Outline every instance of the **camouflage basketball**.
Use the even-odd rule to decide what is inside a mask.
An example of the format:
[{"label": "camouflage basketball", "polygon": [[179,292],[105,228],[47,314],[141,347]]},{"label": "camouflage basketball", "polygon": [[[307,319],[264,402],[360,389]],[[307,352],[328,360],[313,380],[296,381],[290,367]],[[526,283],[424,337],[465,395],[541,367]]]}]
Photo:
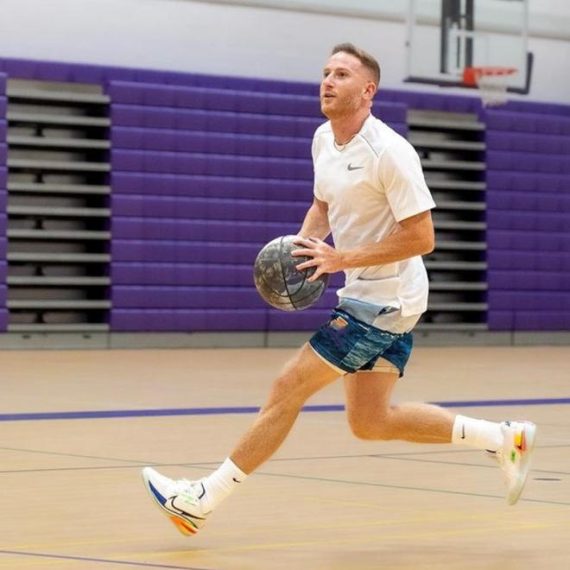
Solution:
[{"label": "camouflage basketball", "polygon": [[283,311],[293,311],[306,309],[315,303],[322,295],[328,283],[328,274],[323,274],[314,282],[306,281],[315,271],[314,267],[300,271],[295,266],[311,258],[305,256],[295,257],[291,255],[292,251],[303,247],[292,243],[298,236],[288,235],[274,239],[262,248],[257,257],[254,266],[254,279],[257,290],[263,299],[272,306]]}]

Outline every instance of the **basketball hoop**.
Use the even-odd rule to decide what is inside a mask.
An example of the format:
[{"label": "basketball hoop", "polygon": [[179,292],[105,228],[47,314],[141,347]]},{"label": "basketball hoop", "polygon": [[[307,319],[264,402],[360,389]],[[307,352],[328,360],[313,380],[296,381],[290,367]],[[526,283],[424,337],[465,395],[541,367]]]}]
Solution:
[{"label": "basketball hoop", "polygon": [[505,104],[507,101],[507,84],[510,77],[519,71],[515,68],[494,66],[496,67],[468,67],[463,70],[463,81],[464,85],[476,87],[479,89],[484,107]]}]

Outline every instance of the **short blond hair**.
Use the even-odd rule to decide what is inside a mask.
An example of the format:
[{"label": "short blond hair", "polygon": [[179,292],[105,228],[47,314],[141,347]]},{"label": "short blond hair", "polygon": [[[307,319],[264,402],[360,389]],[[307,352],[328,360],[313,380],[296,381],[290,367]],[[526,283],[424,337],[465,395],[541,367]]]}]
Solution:
[{"label": "short blond hair", "polygon": [[334,46],[332,50],[331,55],[342,52],[342,53],[346,53],[355,57],[359,60],[364,67],[370,71],[372,75],[377,88],[379,87],[381,72],[379,63],[374,57],[365,51],[351,43],[345,42]]}]

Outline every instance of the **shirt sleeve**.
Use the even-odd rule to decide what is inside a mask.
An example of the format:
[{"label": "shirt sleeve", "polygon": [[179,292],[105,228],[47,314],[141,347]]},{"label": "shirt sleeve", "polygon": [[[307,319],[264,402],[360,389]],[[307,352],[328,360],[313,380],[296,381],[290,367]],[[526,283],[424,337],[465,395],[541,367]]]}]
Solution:
[{"label": "shirt sleeve", "polygon": [[382,154],[379,159],[379,178],[389,204],[396,221],[400,221],[431,209],[436,206],[426,183],[418,154],[415,149],[403,138],[389,146]]}]

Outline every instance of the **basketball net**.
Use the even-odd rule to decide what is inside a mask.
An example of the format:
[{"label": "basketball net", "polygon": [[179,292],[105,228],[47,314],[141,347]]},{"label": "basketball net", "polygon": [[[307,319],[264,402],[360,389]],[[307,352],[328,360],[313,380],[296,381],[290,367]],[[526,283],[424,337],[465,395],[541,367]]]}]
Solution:
[{"label": "basketball net", "polygon": [[507,93],[508,81],[511,76],[517,73],[517,68],[499,67],[469,67],[464,69],[463,77],[463,81],[465,85],[478,87],[484,107],[501,105],[506,103],[508,99]]}]

